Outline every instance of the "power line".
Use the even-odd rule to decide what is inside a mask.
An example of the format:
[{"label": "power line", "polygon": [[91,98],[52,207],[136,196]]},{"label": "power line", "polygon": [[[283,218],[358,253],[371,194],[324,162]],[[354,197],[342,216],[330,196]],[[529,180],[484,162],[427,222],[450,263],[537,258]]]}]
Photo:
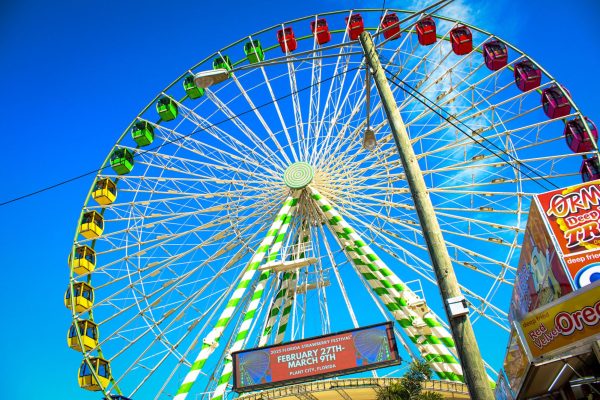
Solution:
[{"label": "power line", "polygon": [[[316,82],[310,85],[295,91],[289,93],[237,114],[235,117],[227,118],[212,124],[204,128],[195,129],[191,133],[166,141],[159,145],[152,148],[138,151],[132,156],[136,158],[149,152],[153,152],[167,145],[175,143],[192,136],[199,132],[202,132],[227,122],[244,115],[250,113],[267,106],[294,95],[310,89],[313,87],[329,81],[347,73],[357,70],[360,66],[355,67]],[[11,199],[1,203],[0,206],[4,206],[48,191],[91,175],[97,174],[110,166],[109,165],[86,172],[40,189]]]},{"label": "power line", "polygon": [[[512,163],[504,158],[498,153],[491,149],[473,136],[477,134],[468,126],[464,122],[457,120],[460,124],[464,125],[473,135],[458,126],[451,120],[452,114],[444,109],[436,103],[429,99],[415,88],[410,85],[384,67],[387,74],[391,77],[390,82],[408,94],[468,137],[474,142],[478,144],[508,165]],[[523,163],[518,159],[496,144],[485,137],[481,135],[481,139],[487,142],[516,163],[515,167],[524,175],[532,181],[536,183],[546,190],[551,190],[523,170],[520,166],[523,166],[532,173],[556,188],[560,188],[555,183],[551,181],[534,169],[528,165]],[[424,101],[421,98],[422,98],[431,104],[451,117],[446,117]],[[408,91],[403,85],[409,88],[412,91]],[[421,97],[420,99],[415,93]],[[396,82],[397,79],[400,83]]]}]

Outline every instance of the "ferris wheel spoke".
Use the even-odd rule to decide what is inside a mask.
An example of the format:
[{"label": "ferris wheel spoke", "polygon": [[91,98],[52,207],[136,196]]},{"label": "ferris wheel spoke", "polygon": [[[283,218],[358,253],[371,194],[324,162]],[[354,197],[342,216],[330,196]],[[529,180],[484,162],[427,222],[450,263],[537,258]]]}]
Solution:
[{"label": "ferris wheel spoke", "polygon": [[182,104],[178,102],[178,107],[181,111],[182,117],[196,126],[198,130],[207,132],[220,143],[238,154],[252,155],[257,160],[264,160],[269,158],[264,156],[266,155],[257,152],[257,147],[250,147],[242,141],[219,127],[218,124],[225,121],[220,121],[217,123],[212,123],[207,119],[198,114],[193,110],[186,107]]},{"label": "ferris wheel spoke", "polygon": [[[417,248],[426,253],[427,249],[425,245],[411,238],[410,232],[414,238],[419,236],[420,230],[416,223],[408,223],[392,218],[383,219],[391,224],[399,225],[403,229],[405,233],[401,235],[400,232],[393,231],[379,227],[374,226],[354,216],[356,213],[347,213],[347,217],[364,226],[379,239],[386,242],[390,245],[397,243],[391,239],[392,237],[401,242],[403,242],[413,248]],[[455,232],[443,228],[442,231],[445,235],[448,249],[457,251],[462,249],[451,240],[448,235],[460,236]],[[497,278],[496,271],[486,271],[480,268],[474,270],[490,278]],[[414,254],[407,250],[398,243],[396,248],[406,257],[413,258]],[[467,266],[456,258],[450,250],[450,255],[451,259],[462,266]],[[473,237],[472,240],[486,243],[490,241],[486,239]],[[359,216],[361,212],[367,215],[374,215],[362,209],[357,211]],[[474,265],[469,263],[473,269]],[[481,259],[486,259],[483,255]]]},{"label": "ferris wheel spoke", "polygon": [[184,135],[175,130],[165,128],[159,125],[155,125],[157,133],[164,141],[170,145],[177,146],[182,149],[191,153],[191,156],[205,160],[204,163],[209,168],[218,169],[231,169],[230,164],[235,163],[239,165],[246,165],[247,169],[252,166],[267,172],[271,172],[271,169],[265,168],[264,161],[246,156],[244,157],[222,148],[218,146],[214,146],[208,143],[199,141],[194,137],[190,135]]},{"label": "ferris wheel spoke", "polygon": [[[165,253],[165,256],[160,258],[154,253],[153,258],[160,260],[148,264],[145,268],[138,270],[141,272],[152,271],[148,276],[150,277],[173,264],[192,253],[206,247],[211,246],[229,236],[233,239],[224,245],[220,244],[218,249],[212,251],[212,255],[208,257],[208,260],[218,257],[239,246],[246,248],[244,244],[237,239],[237,237],[255,229],[255,224],[250,224],[242,230],[233,230],[233,232],[229,232],[221,230],[215,231],[212,236],[207,237],[206,240],[201,243],[191,246],[190,249],[184,251],[180,250],[174,254],[170,254],[165,248],[165,241],[156,242],[152,245],[139,250],[139,253],[160,249]],[[111,268],[114,265],[118,265],[119,260],[107,263],[105,266],[99,267],[98,272]],[[111,279],[108,284],[114,283],[123,278],[111,276]],[[134,249],[139,247],[136,245],[132,245]],[[250,241],[255,236],[250,235]],[[202,263],[197,268],[207,264]],[[96,289],[103,289],[101,285]],[[103,252],[98,255],[102,256]],[[99,304],[103,304],[101,300]],[[147,277],[142,279],[149,279]]]},{"label": "ferris wheel spoke", "polygon": [[[207,88],[206,93],[207,96],[217,107],[238,129],[241,132],[257,147],[254,148],[262,150],[264,154],[262,157],[261,161],[269,160],[269,164],[273,166],[273,168],[281,170],[283,167],[283,160],[280,159],[279,155],[269,148],[264,141],[261,140],[236,113],[231,110],[224,102],[219,99],[217,95]],[[242,87],[241,93],[245,93]],[[285,152],[281,152],[280,154],[285,154]]]},{"label": "ferris wheel spoke", "polygon": [[[161,153],[146,152],[138,162],[143,165],[167,170],[172,173],[175,173],[196,178],[198,182],[205,181],[219,183],[236,183],[237,180],[232,177],[236,175],[248,176],[261,183],[271,183],[267,178],[259,179],[256,170],[252,171],[241,168],[234,165],[221,166],[217,166],[213,164],[173,155],[168,155]],[[225,172],[230,172],[232,176],[228,179],[218,178]],[[273,174],[273,171],[269,170],[269,174]],[[202,174],[201,171],[208,174]]]},{"label": "ferris wheel spoke", "polygon": [[286,138],[288,147],[291,151],[293,160],[298,160],[298,156],[292,141],[290,133],[288,129],[288,125],[284,118],[278,101],[273,90],[270,80],[265,70],[264,66],[260,67],[264,81],[269,93],[271,101],[275,109],[283,131]]},{"label": "ferris wheel spoke", "polygon": [[[274,144],[278,150],[278,154],[282,157],[284,162],[288,164],[291,163],[286,151],[285,151],[269,125],[265,120],[260,111],[260,108],[256,106],[239,80],[235,74],[232,74],[232,78],[239,90],[242,95],[247,102],[254,114],[260,122],[263,128],[268,134],[270,139]],[[252,41],[252,37],[248,38]]]}]

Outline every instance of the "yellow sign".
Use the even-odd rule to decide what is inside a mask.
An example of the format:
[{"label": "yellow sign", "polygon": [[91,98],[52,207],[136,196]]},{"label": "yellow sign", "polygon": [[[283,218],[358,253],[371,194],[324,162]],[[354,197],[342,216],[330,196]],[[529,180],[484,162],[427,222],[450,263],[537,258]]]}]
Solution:
[{"label": "yellow sign", "polygon": [[600,285],[591,285],[559,300],[555,304],[535,310],[524,317],[520,324],[524,337],[534,359],[566,346],[573,345],[584,339],[600,335]]}]

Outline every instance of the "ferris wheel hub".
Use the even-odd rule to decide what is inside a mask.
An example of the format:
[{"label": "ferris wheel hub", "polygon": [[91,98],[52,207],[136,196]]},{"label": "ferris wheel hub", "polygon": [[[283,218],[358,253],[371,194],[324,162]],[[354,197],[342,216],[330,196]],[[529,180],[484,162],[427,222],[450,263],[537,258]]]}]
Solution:
[{"label": "ferris wheel hub", "polygon": [[313,167],[309,164],[305,162],[297,162],[292,164],[285,170],[283,178],[285,183],[289,188],[294,189],[300,189],[304,188],[309,185],[312,181],[314,176],[314,171]]}]

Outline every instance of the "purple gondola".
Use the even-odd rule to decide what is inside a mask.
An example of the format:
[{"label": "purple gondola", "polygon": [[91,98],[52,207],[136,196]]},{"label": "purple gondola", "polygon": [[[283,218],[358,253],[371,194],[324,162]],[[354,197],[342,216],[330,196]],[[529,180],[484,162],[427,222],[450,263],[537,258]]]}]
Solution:
[{"label": "purple gondola", "polygon": [[563,90],[567,93],[566,89],[553,85],[553,86],[543,90],[541,98],[544,112],[549,118],[561,118],[571,113],[571,105]]},{"label": "purple gondola", "polygon": [[583,182],[587,182],[600,179],[600,167],[598,159],[598,156],[594,156],[594,157],[583,160],[580,170],[581,175]]},{"label": "purple gondola", "polygon": [[[564,131],[564,136],[569,147],[574,153],[580,153],[590,151],[594,149],[593,143],[588,133],[585,128],[581,118],[577,118],[567,122]],[[598,144],[598,132],[594,122],[586,117],[584,118],[587,123],[594,141]]]},{"label": "purple gondola", "polygon": [[507,48],[505,44],[498,40],[493,40],[486,42],[483,46],[483,54],[485,63],[488,69],[495,71],[507,65],[508,56],[508,52]]},{"label": "purple gondola", "polygon": [[515,65],[514,70],[515,82],[518,88],[522,91],[528,91],[532,89],[536,88],[540,85],[541,81],[541,70],[537,67],[529,60],[525,59]]}]

